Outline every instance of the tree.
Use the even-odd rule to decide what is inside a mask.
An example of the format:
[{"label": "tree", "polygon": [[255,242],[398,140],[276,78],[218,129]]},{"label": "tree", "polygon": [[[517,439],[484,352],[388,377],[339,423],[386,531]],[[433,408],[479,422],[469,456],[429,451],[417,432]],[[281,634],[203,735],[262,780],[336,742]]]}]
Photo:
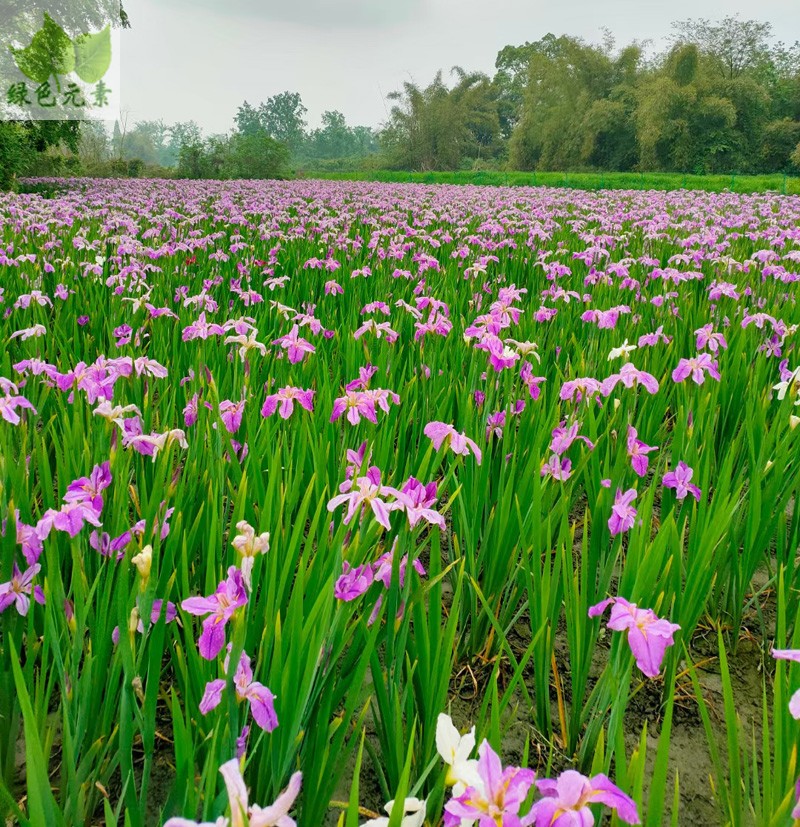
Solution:
[{"label": "tree", "polygon": [[202,141],[201,130],[195,121],[173,123],[167,129],[167,142],[162,151],[159,163],[164,166],[172,167],[178,164],[181,149],[184,144]]},{"label": "tree", "polygon": [[772,33],[771,24],[754,20],[741,20],[737,17],[728,16],[719,21],[713,22],[706,19],[687,20],[673,23],[673,42],[677,44],[694,44],[700,52],[714,58],[717,69],[725,79],[733,79],[750,70],[755,70],[769,61],[770,57],[769,43]]},{"label": "tree", "polygon": [[[530,61],[520,120],[513,132],[510,149],[510,161],[517,169],[572,169],[587,165],[585,154],[593,145],[593,141],[587,141],[584,123],[595,101],[609,97],[615,86],[615,61],[602,47],[590,45],[577,38],[547,36],[536,44]],[[595,123],[601,121],[596,112]]]},{"label": "tree", "polygon": [[108,132],[102,123],[93,121],[82,124],[80,132],[80,138],[78,146],[78,155],[83,167],[95,168],[110,158],[110,144]]},{"label": "tree", "polygon": [[[51,147],[58,146],[77,152],[80,136],[80,122],[73,120],[2,120],[0,124],[0,188],[12,187],[17,176],[24,173],[36,156]],[[130,22],[126,13],[115,0],[64,0],[58,7],[60,27],[71,37],[92,30],[100,29],[107,23],[129,27]],[[44,15],[52,10],[52,5],[35,0],[4,0],[2,17],[4,30],[23,47],[31,43],[33,36],[43,25]],[[0,52],[0,76],[7,77],[14,57],[11,50],[3,48]],[[0,100],[0,113],[8,114],[5,93]]]},{"label": "tree", "polygon": [[25,168],[30,162],[34,154],[27,131],[21,122],[0,122],[0,189],[6,189],[13,184],[16,175],[18,171]]},{"label": "tree", "polygon": [[237,130],[242,134],[248,135],[257,134],[262,131],[266,130],[266,126],[262,123],[260,111],[252,106],[245,100],[242,105],[238,108],[235,117],[235,125]]},{"label": "tree", "polygon": [[226,165],[229,153],[230,137],[225,135],[212,135],[205,139],[190,139],[181,146],[176,173],[179,178],[204,179],[217,179],[226,177]]},{"label": "tree", "polygon": [[791,161],[795,168],[800,169],[800,144],[799,142],[791,156]]},{"label": "tree", "polygon": [[325,111],[322,116],[322,128],[313,131],[308,137],[305,152],[315,158],[322,159],[344,158],[353,154],[352,135],[343,114],[337,111]]},{"label": "tree", "polygon": [[520,46],[505,46],[497,55],[495,63],[496,73],[493,80],[498,104],[498,118],[502,134],[505,139],[509,139],[514,128],[520,119],[530,63],[533,55],[541,50],[543,41],[534,44],[527,42]]},{"label": "tree", "polygon": [[147,164],[156,165],[161,165],[167,152],[169,137],[169,128],[163,121],[139,121],[127,132],[121,157],[127,160],[138,159]]},{"label": "tree", "polygon": [[289,157],[288,147],[262,132],[254,134],[235,133],[229,138],[223,169],[224,177],[238,179],[261,179],[282,178],[286,176]]},{"label": "tree", "polygon": [[495,157],[500,148],[499,135],[500,130],[496,101],[491,83],[482,73],[468,73],[459,67],[454,67],[453,73],[458,80],[452,88],[447,87],[440,71],[425,89],[412,82],[404,83],[403,89],[390,94],[389,98],[396,102],[391,109],[389,120],[380,136],[388,165],[395,168],[424,170],[435,169],[456,169],[470,164],[476,159]]},{"label": "tree", "polygon": [[271,97],[258,107],[258,120],[260,125],[272,139],[286,144],[291,152],[296,152],[301,146],[305,138],[306,123],[305,118],[308,109],[302,104],[300,94],[286,91]]},{"label": "tree", "polygon": [[795,149],[800,149],[800,122],[787,118],[783,118],[768,123],[764,129],[762,152],[763,169],[770,171],[792,172],[800,169],[800,153],[797,158],[794,157]]}]

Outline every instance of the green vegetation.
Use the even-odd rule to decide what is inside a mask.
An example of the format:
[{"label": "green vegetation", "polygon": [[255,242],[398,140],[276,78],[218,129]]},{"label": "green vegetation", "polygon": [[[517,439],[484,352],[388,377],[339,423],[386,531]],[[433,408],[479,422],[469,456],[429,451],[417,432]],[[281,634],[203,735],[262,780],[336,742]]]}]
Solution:
[{"label": "green vegetation", "polygon": [[690,175],[677,173],[591,172],[570,173],[549,171],[539,172],[467,171],[433,172],[414,172],[381,170],[372,172],[314,173],[312,177],[333,180],[355,180],[381,182],[499,186],[534,186],[563,187],[587,190],[602,189],[634,189],[667,191],[680,189],[701,190],[715,192],[726,190],[742,193],[778,192],[784,194],[800,195],[800,178],[777,174],[769,175]]},{"label": "green vegetation", "polygon": [[774,41],[770,24],[729,17],[717,23],[701,20],[675,23],[670,47],[662,54],[646,55],[639,42],[618,48],[610,35],[599,45],[573,37],[548,34],[536,41],[504,48],[498,53],[494,77],[454,68],[455,82],[448,88],[440,71],[427,87],[408,81],[399,93],[381,137],[386,168],[423,171],[468,169],[666,171],[699,174],[779,172],[798,172],[797,148],[800,143],[800,43],[790,46]]},{"label": "green vegetation", "polygon": [[[5,169],[36,175],[141,175],[189,178],[262,178],[362,173],[372,180],[383,180],[381,171],[466,173],[470,183],[517,183],[514,171],[536,172],[557,174],[551,184],[587,187],[642,186],[652,172],[681,174],[655,183],[656,189],[687,186],[744,191],[791,188],[788,176],[800,175],[800,43],[787,45],[775,39],[770,23],[729,17],[717,22],[692,20],[675,23],[669,46],[659,53],[649,52],[638,42],[618,47],[609,33],[599,45],[566,35],[547,34],[535,41],[506,46],[498,52],[493,76],[456,66],[447,76],[441,69],[427,86],[412,80],[388,95],[392,107],[380,128],[349,125],[341,111],[325,110],[318,128],[309,128],[306,108],[298,92],[284,91],[257,104],[241,103],[229,133],[204,136],[196,122],[169,124],[157,120],[116,126],[112,137],[93,125],[84,126],[78,147],[62,140],[45,144],[45,158],[18,153],[14,135],[6,136],[4,152],[15,161]],[[645,173],[637,179],[615,179],[610,173]],[[743,179],[742,175],[779,175],[781,180]],[[597,173],[595,177],[564,176],[563,170]]]}]

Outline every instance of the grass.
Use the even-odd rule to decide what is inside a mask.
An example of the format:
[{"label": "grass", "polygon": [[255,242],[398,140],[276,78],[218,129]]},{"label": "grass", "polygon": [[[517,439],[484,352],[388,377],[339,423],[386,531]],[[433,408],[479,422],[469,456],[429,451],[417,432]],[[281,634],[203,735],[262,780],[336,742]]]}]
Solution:
[{"label": "grass", "polygon": [[407,183],[529,187],[534,186],[595,190],[604,189],[673,191],[681,189],[720,192],[727,190],[738,193],[758,193],[773,192],[800,196],[800,177],[779,174],[757,175],[700,175],[676,173],[592,172],[507,172],[497,171],[411,172],[382,170],[373,172],[318,173],[311,171],[302,173],[304,178],[317,178],[327,180],[342,180]]}]

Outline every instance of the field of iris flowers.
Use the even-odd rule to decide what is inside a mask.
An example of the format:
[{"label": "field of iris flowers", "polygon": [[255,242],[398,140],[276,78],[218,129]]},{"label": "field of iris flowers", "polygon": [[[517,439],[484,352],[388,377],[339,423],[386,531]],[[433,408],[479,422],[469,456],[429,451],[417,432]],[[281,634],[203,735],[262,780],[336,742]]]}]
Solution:
[{"label": "field of iris flowers", "polygon": [[795,789],[800,722],[800,331],[800,197],[771,195],[455,187],[344,182],[75,181],[53,197],[0,195],[0,812],[7,824],[242,825],[444,825],[585,827],[594,823],[785,825],[800,816]]}]

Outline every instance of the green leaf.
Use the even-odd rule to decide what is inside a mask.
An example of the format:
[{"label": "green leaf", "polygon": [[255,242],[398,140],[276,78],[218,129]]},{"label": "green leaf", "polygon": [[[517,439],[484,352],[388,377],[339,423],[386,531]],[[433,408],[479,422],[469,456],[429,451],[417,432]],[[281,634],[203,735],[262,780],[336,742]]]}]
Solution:
[{"label": "green leaf", "polygon": [[64,820],[59,811],[50,787],[47,764],[37,728],[36,719],[16,650],[12,645],[10,649],[13,677],[24,722],[27,796],[31,824],[64,825]]},{"label": "green leaf", "polygon": [[11,49],[15,62],[22,73],[37,83],[44,83],[52,76],[69,74],[75,68],[75,51],[72,41],[64,30],[45,12],[43,26],[33,37],[29,46],[23,49]]},{"label": "green leaf", "polygon": [[75,65],[74,70],[80,79],[87,83],[96,83],[104,76],[110,65],[112,53],[111,48],[111,31],[108,24],[104,29],[95,34],[86,34],[80,35],[74,40],[75,56]]}]

